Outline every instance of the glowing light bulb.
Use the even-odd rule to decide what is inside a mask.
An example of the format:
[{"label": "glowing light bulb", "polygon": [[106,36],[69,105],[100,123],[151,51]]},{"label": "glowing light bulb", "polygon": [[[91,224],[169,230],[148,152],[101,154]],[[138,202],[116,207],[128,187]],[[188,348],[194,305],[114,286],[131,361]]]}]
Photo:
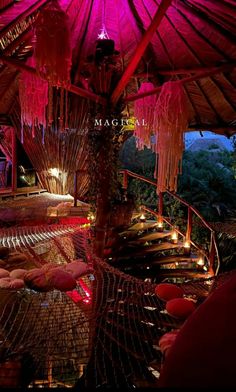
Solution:
[{"label": "glowing light bulb", "polygon": [[171,235],[172,242],[175,244],[177,244],[178,240],[178,233],[175,231],[173,231]]},{"label": "glowing light bulb", "polygon": [[140,221],[144,222],[146,219],[145,215],[143,214],[141,214],[140,219]]},{"label": "glowing light bulb", "polygon": [[59,169],[55,168],[51,168],[50,170],[49,168],[49,172],[51,176],[56,177],[58,178],[59,176]]},{"label": "glowing light bulb", "polygon": [[190,242],[189,241],[185,241],[184,246],[184,248],[190,248]]},{"label": "glowing light bulb", "polygon": [[200,256],[197,262],[198,265],[200,266],[204,266],[205,263],[203,258],[204,257]]},{"label": "glowing light bulb", "polygon": [[159,228],[163,228],[163,222],[159,221],[161,222],[158,222],[157,227]]}]

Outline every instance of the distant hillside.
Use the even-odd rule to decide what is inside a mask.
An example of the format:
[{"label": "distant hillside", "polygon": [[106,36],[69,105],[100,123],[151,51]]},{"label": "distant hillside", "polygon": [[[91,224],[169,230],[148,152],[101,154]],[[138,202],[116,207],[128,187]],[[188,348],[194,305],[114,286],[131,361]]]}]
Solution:
[{"label": "distant hillside", "polygon": [[220,140],[216,138],[209,139],[208,137],[207,139],[201,138],[203,139],[198,139],[193,141],[187,148],[187,150],[193,152],[197,152],[201,150],[206,150],[214,152],[220,152],[225,151],[227,150],[223,142]]}]

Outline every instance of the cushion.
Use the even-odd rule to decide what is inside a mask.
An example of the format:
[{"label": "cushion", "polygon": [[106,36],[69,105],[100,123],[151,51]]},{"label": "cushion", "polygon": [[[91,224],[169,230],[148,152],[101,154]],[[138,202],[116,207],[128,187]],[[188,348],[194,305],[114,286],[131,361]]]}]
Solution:
[{"label": "cushion", "polygon": [[180,330],[175,330],[173,331],[165,333],[161,338],[160,337],[159,344],[160,348],[162,352],[162,353],[166,355],[167,349],[168,351],[174,342],[179,331]]},{"label": "cushion", "polygon": [[196,306],[194,302],[185,298],[176,298],[171,300],[166,303],[166,309],[168,313],[172,316],[176,318],[183,319],[185,319],[195,310]]},{"label": "cushion", "polygon": [[67,272],[71,274],[74,279],[77,279],[82,276],[88,274],[89,268],[87,263],[77,260],[79,261],[74,261],[70,263],[67,264],[64,269]]},{"label": "cushion", "polygon": [[24,279],[26,286],[34,290],[42,292],[46,292],[52,290],[53,288],[51,284],[47,281],[45,273],[42,269],[33,269],[31,270],[25,274]]},{"label": "cushion", "polygon": [[50,270],[46,272],[46,277],[48,281],[53,287],[54,288],[61,291],[68,291],[72,290],[77,286],[76,281],[72,276],[71,274],[61,269],[57,268],[53,269],[50,269]]},{"label": "cushion", "polygon": [[12,279],[10,282],[10,288],[13,289],[20,289],[24,287],[25,287],[25,283],[23,279]]},{"label": "cushion", "polygon": [[8,289],[10,288],[10,284],[11,280],[10,277],[4,277],[6,278],[1,278],[0,281],[0,288],[4,289]]},{"label": "cushion", "polygon": [[23,269],[15,269],[10,272],[10,277],[14,279],[24,279],[25,274],[30,271]]},{"label": "cushion", "polygon": [[0,268],[0,278],[10,277],[9,276],[9,271],[6,270],[2,268]]},{"label": "cushion", "polygon": [[179,298],[183,296],[183,291],[179,286],[169,283],[161,283],[156,286],[155,291],[156,295],[160,298],[165,301],[168,301],[175,298]]}]

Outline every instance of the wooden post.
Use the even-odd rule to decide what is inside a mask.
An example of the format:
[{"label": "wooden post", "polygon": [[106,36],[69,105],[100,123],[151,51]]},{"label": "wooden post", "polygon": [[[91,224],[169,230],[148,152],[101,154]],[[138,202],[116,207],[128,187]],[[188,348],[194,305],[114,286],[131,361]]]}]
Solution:
[{"label": "wooden post", "polygon": [[192,226],[192,211],[191,207],[188,207],[188,219],[187,223],[186,238],[186,242],[190,242],[191,238]]},{"label": "wooden post", "polygon": [[52,366],[52,361],[50,357],[49,356],[48,363],[48,388],[51,388],[53,383]]},{"label": "wooden post", "polygon": [[123,173],[123,188],[127,193],[128,183],[128,175],[127,170],[124,170]]},{"label": "wooden post", "polygon": [[77,207],[78,191],[77,181],[78,171],[76,171],[74,177],[74,207]]},{"label": "wooden post", "polygon": [[14,129],[12,126],[12,135],[11,133],[12,139],[12,182],[11,184],[12,192],[16,192],[17,188],[17,143],[16,134]]},{"label": "wooden post", "polygon": [[214,274],[215,268],[214,268],[216,252],[215,243],[215,236],[213,232],[212,231],[211,236],[210,250],[209,255],[209,263],[210,263],[209,268],[209,272],[213,277],[215,273]]},{"label": "wooden post", "polygon": [[163,217],[162,219],[163,215],[163,192],[160,192],[158,196],[158,222],[161,223],[163,222]]}]

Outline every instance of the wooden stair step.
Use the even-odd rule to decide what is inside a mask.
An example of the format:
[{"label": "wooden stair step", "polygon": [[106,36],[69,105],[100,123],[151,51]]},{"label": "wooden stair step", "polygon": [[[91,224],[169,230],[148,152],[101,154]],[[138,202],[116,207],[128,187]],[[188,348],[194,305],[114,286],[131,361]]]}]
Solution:
[{"label": "wooden stair step", "polygon": [[157,221],[153,220],[148,220],[144,222],[140,222],[135,224],[130,227],[129,227],[128,231],[133,231],[131,230],[139,231],[148,229],[153,228],[157,226]]},{"label": "wooden stair step", "polygon": [[145,242],[152,241],[164,238],[171,236],[171,231],[167,231],[159,232],[156,231],[156,232],[146,234],[141,236],[137,238],[137,242]]},{"label": "wooden stair step", "polygon": [[196,262],[198,259],[199,258],[195,255],[184,255],[180,254],[178,255],[170,255],[166,256],[154,257],[151,261],[150,259],[150,264],[154,265],[165,264],[169,264],[178,262],[179,263]]},{"label": "wooden stair step", "polygon": [[136,254],[140,254],[140,253],[144,254],[156,252],[161,251],[170,250],[178,248],[182,248],[184,246],[181,244],[176,244],[169,242],[163,242],[159,244],[157,244],[144,246],[140,249],[136,250],[138,251],[134,253]]},{"label": "wooden stair step", "polygon": [[162,278],[167,277],[186,277],[198,279],[203,278],[207,278],[208,274],[208,272],[201,271],[194,269],[160,269],[162,270],[158,271],[158,276],[161,276]]}]

